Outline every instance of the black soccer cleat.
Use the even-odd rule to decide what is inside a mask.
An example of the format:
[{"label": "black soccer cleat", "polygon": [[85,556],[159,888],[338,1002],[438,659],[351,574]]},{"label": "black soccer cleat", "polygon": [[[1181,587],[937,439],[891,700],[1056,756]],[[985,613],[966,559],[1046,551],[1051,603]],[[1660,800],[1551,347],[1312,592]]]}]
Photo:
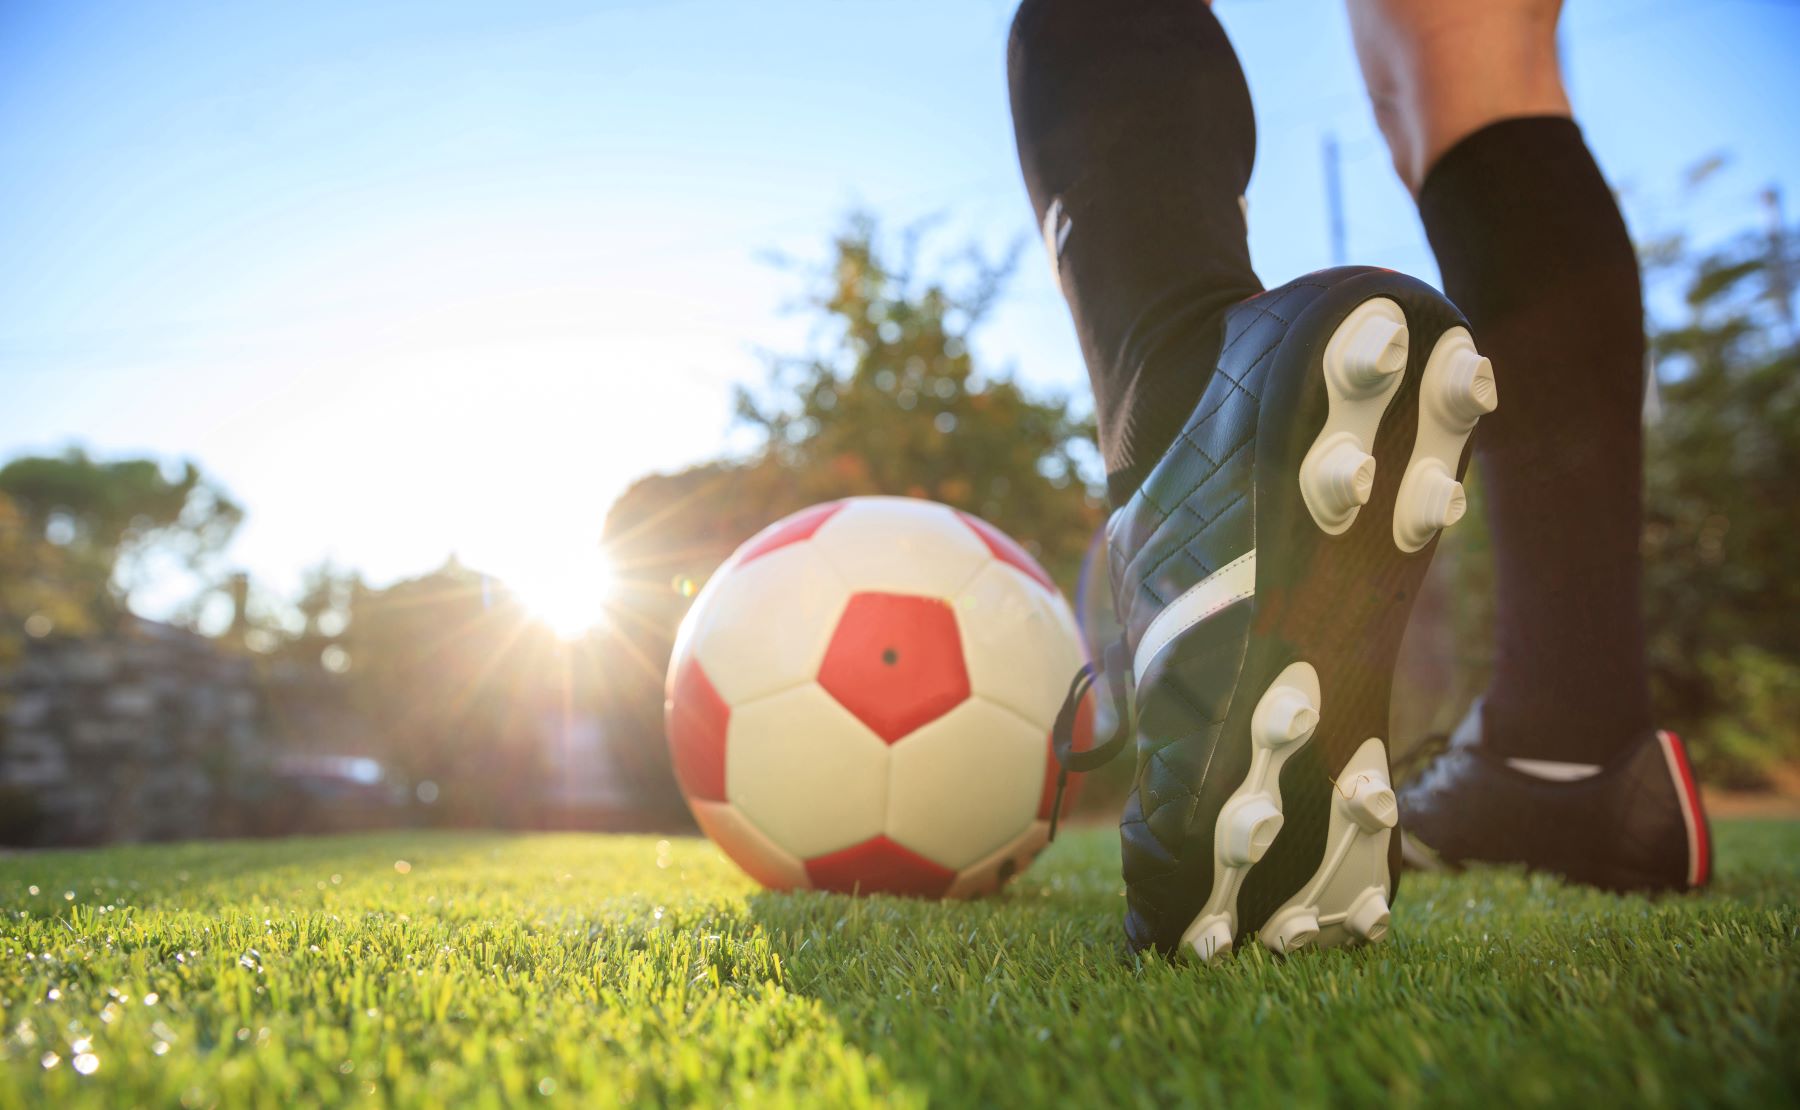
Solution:
[{"label": "black soccer cleat", "polygon": [[[1380,939],[1387,931],[1400,850],[1385,744],[1392,673],[1402,632],[1440,530],[1460,518],[1467,441],[1478,419],[1496,406],[1492,368],[1475,350],[1461,314],[1430,286],[1390,271],[1344,267],[1314,274],[1227,309],[1219,365],[1191,419],[1136,495],[1112,516],[1107,533],[1112,584],[1124,635],[1107,668],[1114,688],[1131,681],[1139,769],[1121,822],[1129,940],[1134,949],[1190,950],[1210,960],[1252,934],[1275,951]],[[1066,767],[1089,768],[1102,754],[1071,753],[1059,743]]]},{"label": "black soccer cleat", "polygon": [[1664,730],[1651,733],[1604,765],[1507,758],[1483,748],[1481,706],[1478,701],[1451,739],[1451,746],[1398,794],[1406,825],[1406,863],[1426,869],[1482,862],[1519,864],[1611,891],[1665,892],[1698,889],[1707,883],[1712,865],[1707,819],[1680,738]]}]

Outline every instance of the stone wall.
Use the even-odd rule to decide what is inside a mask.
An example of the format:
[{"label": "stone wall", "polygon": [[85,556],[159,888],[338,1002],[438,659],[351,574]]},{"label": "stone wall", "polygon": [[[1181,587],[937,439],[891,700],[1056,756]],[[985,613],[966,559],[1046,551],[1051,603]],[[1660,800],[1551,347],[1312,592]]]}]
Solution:
[{"label": "stone wall", "polygon": [[32,641],[18,666],[0,678],[0,838],[39,844],[73,844],[189,838],[232,831],[235,788],[267,764],[265,712],[251,662],[202,637],[165,625],[128,618],[113,635],[85,639]]}]

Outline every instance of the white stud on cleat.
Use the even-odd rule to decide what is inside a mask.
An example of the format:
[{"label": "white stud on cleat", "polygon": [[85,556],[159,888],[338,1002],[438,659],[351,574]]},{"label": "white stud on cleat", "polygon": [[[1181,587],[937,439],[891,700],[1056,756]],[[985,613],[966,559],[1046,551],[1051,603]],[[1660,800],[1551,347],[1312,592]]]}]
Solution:
[{"label": "white stud on cleat", "polygon": [[1318,725],[1319,715],[1314,700],[1303,690],[1294,686],[1276,685],[1270,689],[1259,703],[1252,717],[1252,740],[1261,747],[1277,749],[1306,740]]},{"label": "white stud on cleat", "polygon": [[1405,316],[1395,300],[1377,296],[1352,309],[1327,342],[1321,364],[1328,405],[1327,419],[1301,463],[1298,478],[1303,501],[1318,527],[1328,535],[1339,535],[1351,527],[1360,508],[1369,500],[1374,480],[1372,445],[1384,414],[1399,391],[1408,359],[1409,337]]},{"label": "white stud on cleat", "polygon": [[1387,932],[1389,919],[1388,899],[1392,878],[1389,865],[1389,848],[1397,827],[1398,807],[1391,787],[1384,743],[1372,736],[1363,742],[1334,778],[1335,801],[1330,811],[1322,860],[1312,878],[1271,915],[1257,935],[1270,950],[1286,953],[1309,943],[1325,947],[1378,940]]},{"label": "white stud on cleat", "polygon": [[1340,779],[1338,786],[1340,804],[1347,816],[1366,832],[1375,833],[1395,827],[1398,819],[1398,808],[1395,793],[1385,779],[1378,776],[1362,774],[1348,781]]},{"label": "white stud on cleat", "polygon": [[1290,954],[1311,945],[1318,937],[1320,929],[1319,918],[1312,912],[1302,907],[1293,909],[1271,921],[1262,929],[1259,935],[1266,947],[1280,954]]},{"label": "white stud on cleat", "polygon": [[1294,662],[1283,668],[1265,690],[1252,711],[1250,723],[1250,765],[1244,778],[1223,804],[1214,820],[1212,886],[1207,898],[1182,935],[1183,944],[1206,960],[1230,950],[1238,921],[1236,913],[1238,893],[1252,866],[1261,861],[1283,827],[1280,775],[1287,760],[1303,749],[1319,723],[1321,692],[1317,671],[1307,662]]},{"label": "white stud on cleat", "polygon": [[1409,334],[1405,322],[1383,315],[1371,315],[1351,323],[1345,335],[1339,357],[1329,364],[1342,394],[1351,399],[1366,398],[1382,391],[1392,376],[1404,370],[1408,353]]},{"label": "white stud on cleat", "polygon": [[1398,544],[1406,551],[1415,551],[1425,546],[1437,532],[1458,522],[1466,512],[1466,495],[1462,486],[1439,459],[1427,459],[1419,462],[1405,478],[1395,510],[1395,533]]},{"label": "white stud on cleat", "polygon": [[1213,914],[1199,919],[1192,924],[1183,938],[1183,943],[1203,961],[1210,962],[1230,952],[1233,946],[1231,918],[1224,914]]},{"label": "white stud on cleat", "polygon": [[1482,417],[1494,411],[1497,406],[1497,391],[1490,361],[1470,348],[1458,348],[1446,361],[1444,374],[1436,380],[1433,403],[1440,406],[1445,417],[1471,426]]},{"label": "white stud on cleat", "polygon": [[1390,909],[1383,891],[1376,887],[1368,891],[1352,906],[1343,923],[1345,928],[1353,937],[1370,942],[1378,942],[1387,935],[1391,919]]},{"label": "white stud on cleat", "polygon": [[1234,800],[1224,810],[1218,823],[1221,839],[1217,847],[1219,858],[1228,866],[1243,867],[1260,861],[1279,832],[1283,822],[1283,816],[1274,799],[1266,794],[1255,794]]},{"label": "white stud on cleat", "polygon": [[1404,552],[1415,552],[1424,547],[1439,530],[1457,522],[1466,510],[1466,499],[1456,478],[1465,446],[1479,419],[1497,408],[1498,398],[1492,364],[1478,353],[1466,329],[1457,326],[1444,332],[1428,357],[1421,379],[1419,423],[1412,454],[1400,483],[1393,525],[1394,542]]},{"label": "white stud on cleat", "polygon": [[1331,524],[1348,523],[1362,505],[1366,504],[1373,490],[1376,467],[1376,459],[1361,447],[1353,437],[1340,433],[1332,444],[1324,444],[1304,461],[1301,470],[1303,497],[1323,523]]}]

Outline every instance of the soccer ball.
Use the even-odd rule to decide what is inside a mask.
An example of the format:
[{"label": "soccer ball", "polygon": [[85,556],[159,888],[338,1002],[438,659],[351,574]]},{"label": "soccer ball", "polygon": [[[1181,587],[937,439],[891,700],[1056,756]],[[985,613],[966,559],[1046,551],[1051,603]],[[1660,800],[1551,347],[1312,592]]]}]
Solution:
[{"label": "soccer ball", "polygon": [[[861,496],[814,506],[775,523],[742,545],[702,590],[680,628],[667,677],[666,724],[677,778],[700,827],[744,870],[767,887],[961,898],[994,891],[1031,861],[1046,843],[1057,767],[1048,747],[1054,721],[1083,656],[1072,613],[1049,577],[1023,548],[987,522],[932,501]],[[1090,743],[1093,706],[1085,701],[1077,715],[1076,748]]]}]

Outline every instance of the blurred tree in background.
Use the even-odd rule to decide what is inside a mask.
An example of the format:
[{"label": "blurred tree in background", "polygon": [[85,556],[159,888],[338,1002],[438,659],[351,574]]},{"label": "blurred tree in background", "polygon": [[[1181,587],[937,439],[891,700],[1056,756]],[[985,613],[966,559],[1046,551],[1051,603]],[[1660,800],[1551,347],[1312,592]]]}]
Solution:
[{"label": "blurred tree in background", "polygon": [[1715,782],[1759,786],[1776,764],[1800,759],[1800,487],[1800,343],[1795,326],[1792,232],[1778,224],[1771,231],[1747,234],[1714,249],[1696,252],[1677,236],[1653,244],[1644,251],[1652,275],[1672,280],[1681,293],[1679,313],[1655,323],[1650,334],[1660,390],[1646,444],[1646,601],[1655,697],[1664,722],[1690,732],[1701,773]]},{"label": "blurred tree in background", "polygon": [[921,279],[915,270],[922,232],[915,227],[903,236],[898,261],[883,255],[874,219],[855,214],[833,244],[834,257],[809,303],[827,326],[828,346],[803,357],[775,359],[765,399],[740,390],[737,407],[744,420],[763,433],[762,460],[787,474],[801,504],[850,495],[891,494],[933,499],[978,514],[1018,538],[1062,581],[1071,584],[1087,542],[1101,519],[1100,504],[1082,482],[1077,455],[1092,438],[1091,422],[1075,419],[1065,398],[1034,398],[1008,378],[977,374],[969,339],[1000,296],[1018,253],[993,264],[972,248],[959,258],[966,280]]},{"label": "blurred tree in background", "polygon": [[189,462],[172,476],[155,460],[141,458],[102,462],[73,449],[55,457],[26,456],[0,467],[0,663],[17,654],[21,635],[80,634],[108,625],[127,605],[133,592],[174,568],[191,575],[198,594],[211,588],[216,558],[239,527],[243,511]]},{"label": "blurred tree in background", "polygon": [[441,792],[436,818],[447,823],[529,825],[542,784],[542,716],[555,702],[558,681],[569,669],[558,662],[556,640],[495,582],[452,559],[436,571],[377,590],[353,586],[349,622],[324,655],[326,665],[347,675],[351,703],[369,724],[363,752],[381,760],[406,785],[431,781]]}]

